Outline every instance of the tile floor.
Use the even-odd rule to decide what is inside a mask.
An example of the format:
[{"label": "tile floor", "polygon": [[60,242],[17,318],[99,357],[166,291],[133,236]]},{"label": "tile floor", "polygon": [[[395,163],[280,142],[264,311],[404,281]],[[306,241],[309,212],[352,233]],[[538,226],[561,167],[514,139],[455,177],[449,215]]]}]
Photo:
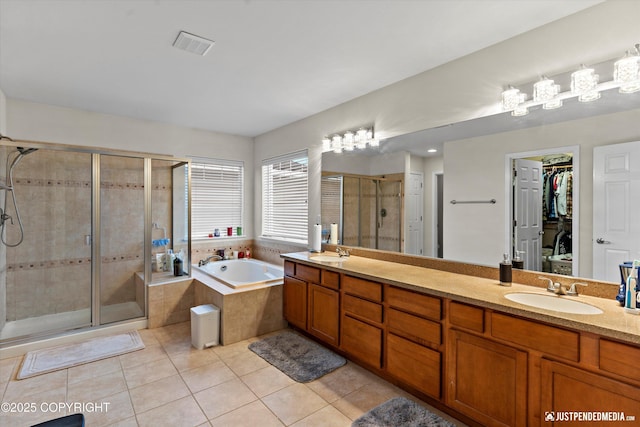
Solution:
[{"label": "tile floor", "polygon": [[[0,360],[0,392],[3,404],[0,420],[2,427],[25,426],[77,412],[65,409],[64,402],[83,405],[87,427],[110,426],[204,426],[219,427],[248,426],[252,427],[289,426],[350,426],[352,421],[370,409],[395,396],[411,397],[403,391],[350,362],[337,370],[315,381],[303,384],[295,382],[249,350],[247,344],[257,338],[227,346],[198,350],[191,347],[190,326],[188,322],[140,332],[146,346],[143,350],[19,381],[14,380],[23,357]],[[445,418],[460,425],[457,421],[432,409]],[[8,408],[22,413],[7,412],[7,403],[14,406]],[[34,408],[36,412],[23,412]]]}]

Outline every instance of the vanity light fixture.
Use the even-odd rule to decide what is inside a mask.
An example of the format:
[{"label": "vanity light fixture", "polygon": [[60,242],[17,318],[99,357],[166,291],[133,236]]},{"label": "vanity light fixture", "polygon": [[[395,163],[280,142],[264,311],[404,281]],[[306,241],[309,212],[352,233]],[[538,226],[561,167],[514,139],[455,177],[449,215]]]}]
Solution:
[{"label": "vanity light fixture", "polygon": [[541,80],[533,85],[533,98],[535,102],[543,102],[543,109],[554,109],[562,106],[562,100],[557,98],[560,88],[553,80],[545,76],[543,76]]},{"label": "vanity light fixture", "polygon": [[374,137],[373,128],[361,128],[355,132],[351,131],[345,131],[342,135],[336,134],[330,138],[326,136],[322,139],[322,152],[332,151],[337,154],[353,151],[357,149],[360,150],[370,147],[379,147],[379,141]]},{"label": "vanity light fixture", "polygon": [[619,93],[632,93],[640,91],[640,44],[637,44],[634,52],[630,51],[626,51],[626,56],[615,62],[614,67],[614,81],[620,84]]},{"label": "vanity light fixture", "polygon": [[597,89],[599,77],[592,68],[587,68],[583,63],[580,69],[571,74],[571,93],[578,96],[578,100],[581,102],[589,102],[600,98],[600,91]]},{"label": "vanity light fixture", "polygon": [[563,92],[560,86],[547,76],[542,76],[541,80],[533,85],[533,98],[527,102],[527,94],[522,92],[517,88],[510,86],[501,93],[502,107],[504,111],[511,111],[512,116],[522,116],[528,114],[531,107],[541,106],[545,109],[555,109],[561,107],[564,99],[577,98],[581,102],[588,102],[600,99],[602,91],[618,88],[620,93],[626,94],[640,91],[640,44],[636,44],[635,49],[628,51],[624,57],[613,63],[613,79],[605,82],[600,82],[595,70],[582,65],[580,69],[571,74],[570,89]]}]

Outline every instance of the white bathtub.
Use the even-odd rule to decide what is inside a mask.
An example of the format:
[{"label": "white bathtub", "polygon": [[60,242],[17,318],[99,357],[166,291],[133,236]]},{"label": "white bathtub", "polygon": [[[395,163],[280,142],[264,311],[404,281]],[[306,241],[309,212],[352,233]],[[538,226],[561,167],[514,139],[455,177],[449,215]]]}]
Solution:
[{"label": "white bathtub", "polygon": [[234,289],[262,285],[272,284],[283,281],[284,273],[284,268],[255,259],[236,259],[238,260],[212,261],[201,267],[193,264],[193,268],[206,274]]}]

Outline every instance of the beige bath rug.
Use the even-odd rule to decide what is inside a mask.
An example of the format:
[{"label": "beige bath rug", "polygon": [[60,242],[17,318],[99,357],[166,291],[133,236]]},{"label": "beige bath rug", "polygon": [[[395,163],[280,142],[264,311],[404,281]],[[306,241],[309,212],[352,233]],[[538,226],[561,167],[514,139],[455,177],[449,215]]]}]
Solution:
[{"label": "beige bath rug", "polygon": [[99,360],[118,355],[142,349],[145,347],[137,331],[122,334],[95,338],[79,343],[63,345],[29,352],[25,356],[17,379],[23,379]]}]

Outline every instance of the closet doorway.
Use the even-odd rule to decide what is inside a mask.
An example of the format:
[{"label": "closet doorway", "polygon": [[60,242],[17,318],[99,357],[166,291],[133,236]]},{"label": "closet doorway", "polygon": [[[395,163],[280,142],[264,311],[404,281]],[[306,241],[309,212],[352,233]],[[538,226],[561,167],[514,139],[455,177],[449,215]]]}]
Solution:
[{"label": "closet doorway", "polygon": [[513,257],[519,256],[524,262],[524,269],[542,272],[578,276],[578,217],[578,146],[539,151],[509,154],[506,161],[509,173],[509,182],[507,186],[508,214],[506,246]]}]

